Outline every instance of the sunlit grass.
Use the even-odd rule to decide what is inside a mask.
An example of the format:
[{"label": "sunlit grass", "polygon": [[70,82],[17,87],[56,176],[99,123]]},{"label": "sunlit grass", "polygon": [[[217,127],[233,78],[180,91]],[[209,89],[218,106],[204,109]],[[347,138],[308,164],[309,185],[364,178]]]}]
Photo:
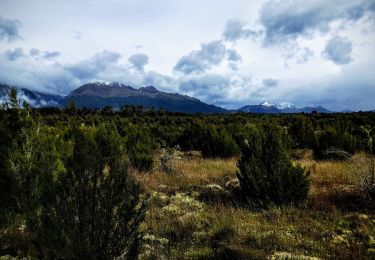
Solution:
[{"label": "sunlit grass", "polygon": [[199,157],[191,157],[181,154],[173,163],[173,173],[163,173],[157,166],[152,173],[135,173],[136,177],[150,194],[149,208],[142,229],[146,236],[141,258],[146,259],[154,258],[161,259],[219,259],[224,257],[251,259],[263,259],[274,255],[275,259],[292,255],[306,255],[325,259],[329,258],[352,259],[371,258],[375,248],[375,215],[371,208],[357,203],[353,209],[352,205],[361,197],[360,183],[361,177],[365,173],[368,160],[365,155],[360,154],[345,162],[315,161],[311,159],[302,159],[294,162],[299,163],[309,171],[311,184],[308,200],[305,205],[284,207],[258,211],[244,207],[235,203],[229,204],[225,201],[206,201],[201,199],[201,195],[207,187],[213,188],[210,192],[227,192],[226,183],[236,177],[236,158],[221,160],[204,159]]},{"label": "sunlit grass", "polygon": [[203,159],[199,157],[197,158],[181,157],[172,161],[173,173],[168,173],[162,172],[158,166],[157,166],[153,172],[146,174],[137,172],[135,175],[138,180],[149,189],[158,191],[171,192],[184,190],[188,190],[193,187],[209,185],[209,184],[215,183],[223,186],[226,182],[235,177],[237,169],[236,166],[237,158],[233,158],[224,160],[215,159]]}]

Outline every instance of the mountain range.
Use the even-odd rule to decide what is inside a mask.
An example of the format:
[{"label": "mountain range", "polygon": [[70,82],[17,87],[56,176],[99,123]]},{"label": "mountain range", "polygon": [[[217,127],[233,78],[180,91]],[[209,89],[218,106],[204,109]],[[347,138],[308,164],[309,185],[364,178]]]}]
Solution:
[{"label": "mountain range", "polygon": [[303,113],[301,112],[307,113],[318,112],[323,113],[327,113],[332,112],[321,106],[307,106],[299,108],[293,104],[285,102],[278,104],[274,104],[266,101],[264,102],[263,102],[258,105],[250,105],[244,106],[238,109],[238,111],[250,113]]},{"label": "mountain range", "polygon": [[[173,112],[198,113],[219,113],[234,112],[257,113],[302,113],[300,112],[310,113],[314,111],[322,113],[329,113],[330,111],[323,107],[319,106],[313,107],[309,106],[301,107],[297,107],[293,104],[285,102],[278,104],[274,104],[266,101],[256,105],[250,105],[244,106],[236,110],[229,110],[213,105],[206,104],[198,99],[189,96],[176,93],[169,93],[161,91],[152,86],[144,87],[137,89],[130,86],[114,82],[95,82],[83,85],[72,91],[66,96],[42,93],[24,88],[18,88],[18,94],[20,99],[26,101],[33,107],[59,106],[64,107],[72,100],[80,107],[95,108],[101,108],[107,106],[111,106],[118,109],[125,105],[130,105],[148,107],[152,107],[158,109],[162,109]],[[0,84],[0,102],[5,101],[11,87],[5,84]]]},{"label": "mountain range", "polygon": [[[23,88],[17,88],[20,99],[26,101],[33,107],[58,106],[66,106],[70,101],[74,101],[78,107],[97,108],[102,108],[106,106],[111,106],[118,109],[125,105],[140,106],[166,110],[172,112],[199,113],[199,112],[208,113],[224,113],[228,111],[223,108],[201,102],[200,100],[192,97],[175,93],[169,93],[157,90],[154,86],[143,87],[138,89],[123,84],[112,82],[96,82],[83,85],[69,93],[67,96],[44,94]],[[11,87],[7,85],[0,84],[0,101],[5,100]]]}]

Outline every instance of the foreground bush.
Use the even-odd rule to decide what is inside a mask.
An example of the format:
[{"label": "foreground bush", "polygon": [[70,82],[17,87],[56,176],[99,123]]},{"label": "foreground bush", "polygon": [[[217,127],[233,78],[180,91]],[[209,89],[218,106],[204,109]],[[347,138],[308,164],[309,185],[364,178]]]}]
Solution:
[{"label": "foreground bush", "polygon": [[34,164],[38,174],[35,184],[35,190],[37,205],[36,210],[28,218],[28,226],[41,251],[41,256],[48,259],[112,259],[119,256],[131,259],[137,257],[140,238],[138,228],[144,216],[144,207],[140,200],[140,190],[128,174],[124,151],[120,137],[115,129],[110,126],[103,126],[96,131],[79,129],[75,128],[68,134],[66,142],[73,144],[71,154],[61,160],[59,155],[52,144],[53,139],[40,139],[34,155]]},{"label": "foreground bush", "polygon": [[248,138],[242,148],[242,154],[238,164],[239,171],[237,175],[240,182],[240,187],[241,195],[249,202],[257,206],[266,206],[270,204],[278,205],[294,203],[296,204],[304,201],[307,197],[309,186],[308,176],[304,173],[304,169],[298,165],[294,166],[289,158],[283,137],[284,136],[281,129],[274,125],[264,126],[258,129],[254,127],[249,130]]},{"label": "foreground bush", "polygon": [[23,207],[23,198],[25,191],[22,186],[28,186],[27,179],[24,174],[28,167],[27,156],[30,149],[30,134],[35,131],[33,121],[30,115],[30,107],[25,103],[21,105],[17,97],[17,91],[13,88],[9,94],[9,100],[0,105],[0,228],[5,226],[12,222],[17,214],[21,214]]}]

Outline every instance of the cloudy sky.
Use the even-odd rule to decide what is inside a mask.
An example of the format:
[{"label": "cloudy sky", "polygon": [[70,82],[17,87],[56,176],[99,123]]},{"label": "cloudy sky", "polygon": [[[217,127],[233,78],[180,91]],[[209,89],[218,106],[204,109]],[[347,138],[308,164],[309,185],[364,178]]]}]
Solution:
[{"label": "cloudy sky", "polygon": [[229,1],[203,0],[66,0],[62,1],[40,0],[0,0],[0,82],[50,93],[66,94],[85,83],[96,81],[115,81],[137,87],[152,85],[161,90],[191,95],[205,102],[229,108],[236,108],[248,104],[257,104],[265,100],[276,103],[291,102],[298,106],[311,105],[321,105],[333,110],[351,109],[356,110],[375,109],[375,0],[266,0],[233,0]]}]

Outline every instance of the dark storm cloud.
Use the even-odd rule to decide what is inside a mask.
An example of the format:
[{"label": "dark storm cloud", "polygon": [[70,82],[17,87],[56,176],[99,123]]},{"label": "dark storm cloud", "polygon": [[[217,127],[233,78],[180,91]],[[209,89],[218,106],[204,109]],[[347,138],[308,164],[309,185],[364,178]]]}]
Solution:
[{"label": "dark storm cloud", "polygon": [[26,57],[25,53],[24,53],[22,48],[17,48],[13,50],[6,50],[4,54],[4,55],[8,60],[13,61],[14,61],[20,58],[25,57]]},{"label": "dark storm cloud", "polygon": [[228,77],[222,75],[212,74],[206,74],[204,75],[198,76],[186,79],[181,79],[179,86],[180,91],[187,93],[195,97],[198,97],[206,102],[210,103],[214,103],[219,100],[223,99],[227,91],[231,81]]},{"label": "dark storm cloud", "polygon": [[0,57],[0,81],[4,82],[8,84],[20,87],[24,87],[46,93],[52,93],[65,94],[74,87],[77,82],[74,77],[59,64],[55,63],[46,63],[43,59],[38,60],[29,58],[25,55],[26,57],[9,62],[9,60],[4,57]]},{"label": "dark storm cloud", "polygon": [[57,57],[61,55],[61,53],[57,51],[45,51],[42,56],[47,59],[52,59]]},{"label": "dark storm cloud", "polygon": [[234,49],[228,49],[227,52],[228,67],[232,70],[237,71],[238,69],[238,63],[241,62],[242,62],[242,58],[240,54]]},{"label": "dark storm cloud", "polygon": [[324,52],[322,54],[323,57],[334,62],[334,63],[339,65],[346,64],[350,63],[352,60],[351,53],[352,55],[352,43],[349,38],[345,37],[336,36],[332,38],[331,38],[326,45]]},{"label": "dark storm cloud", "polygon": [[101,72],[105,72],[108,69],[113,65],[117,63],[122,56],[118,53],[105,50],[96,54],[92,57],[86,60],[84,60],[75,64],[65,66],[66,70],[68,70],[75,77],[79,79],[86,79],[95,78],[95,76]]},{"label": "dark storm cloud", "polygon": [[9,42],[17,40],[21,38],[21,37],[18,32],[18,29],[22,23],[18,20],[5,19],[0,16],[0,40],[6,40]]},{"label": "dark storm cloud", "polygon": [[269,88],[278,86],[278,80],[272,79],[273,78],[269,78],[267,79],[263,79],[263,81],[262,81],[264,86]]},{"label": "dark storm cloud", "polygon": [[31,48],[33,49],[30,49],[29,53],[31,54],[29,55],[34,57],[35,56],[39,56],[40,54],[40,50],[35,48]]},{"label": "dark storm cloud", "polygon": [[372,4],[370,5],[368,0],[355,1],[345,0],[339,0],[327,1],[323,0],[313,1],[296,0],[284,1],[278,1],[272,0],[265,3],[262,7],[260,13],[260,23],[264,26],[265,32],[264,44],[276,44],[295,39],[300,36],[309,36],[316,32],[328,32],[330,23],[338,19],[355,21],[364,16],[366,12],[370,12],[370,8],[375,1],[371,0]]},{"label": "dark storm cloud", "polygon": [[231,19],[226,22],[223,34],[224,39],[228,41],[232,41],[234,42],[240,39],[254,38],[260,35],[262,33],[253,30],[244,28],[247,24],[243,21],[238,19]]},{"label": "dark storm cloud", "polygon": [[181,72],[185,74],[197,73],[201,73],[205,72],[215,65],[218,65],[224,60],[226,52],[226,48],[221,41],[213,41],[206,44],[202,44],[200,50],[193,51],[179,59],[177,63],[174,68],[175,71]]},{"label": "dark storm cloud", "polygon": [[[75,63],[67,64],[62,64],[58,62],[46,62],[47,57],[57,56],[52,52],[45,52],[34,48],[30,50],[30,54],[21,60],[17,59],[11,62],[4,56],[0,56],[0,81],[16,86],[25,87],[43,92],[51,93],[68,94],[71,90],[76,88],[87,82],[102,81],[114,81],[136,86],[142,83],[142,77],[138,77],[134,73],[130,73],[125,66],[118,62],[122,56],[118,53],[105,50],[96,54],[89,58]],[[158,82],[162,82],[159,76]]]},{"label": "dark storm cloud", "polygon": [[237,61],[242,61],[242,58],[240,54],[234,49],[228,49],[227,52],[228,57],[228,61],[239,62]]},{"label": "dark storm cloud", "polygon": [[35,58],[37,59],[42,58],[48,60],[50,60],[57,57],[61,55],[61,52],[55,51],[42,51],[36,48],[33,48],[29,50],[29,52],[30,56]]},{"label": "dark storm cloud", "polygon": [[372,81],[374,77],[366,72],[363,67],[356,70],[348,69],[342,77],[332,79],[332,81],[326,82],[324,87],[320,86],[323,84],[310,84],[309,88],[302,91],[294,91],[287,92],[283,95],[279,95],[281,99],[289,99],[302,106],[310,105],[315,106],[320,105],[332,111],[341,111],[346,109],[350,109],[355,111],[362,110],[371,110],[375,109],[373,98],[368,98],[375,96],[375,87]]},{"label": "dark storm cloud", "polygon": [[128,60],[136,70],[140,71],[144,71],[144,66],[148,64],[149,62],[149,58],[147,55],[140,53],[136,53],[138,54],[131,55]]},{"label": "dark storm cloud", "polygon": [[165,75],[159,73],[155,71],[148,71],[148,72],[144,74],[144,76],[142,80],[142,84],[143,86],[147,86],[151,85],[156,87],[160,90],[170,92],[171,90],[171,86],[174,86],[178,85],[175,78]]}]

